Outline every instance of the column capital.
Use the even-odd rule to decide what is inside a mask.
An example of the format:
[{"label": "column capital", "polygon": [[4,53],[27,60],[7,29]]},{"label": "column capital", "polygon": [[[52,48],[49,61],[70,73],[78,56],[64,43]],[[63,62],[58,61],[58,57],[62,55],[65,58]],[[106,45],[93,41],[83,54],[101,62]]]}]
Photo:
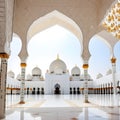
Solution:
[{"label": "column capital", "polygon": [[0,58],[7,58],[8,60],[9,56],[7,53],[6,53],[0,53]]},{"label": "column capital", "polygon": [[28,65],[25,63],[21,63],[20,66],[22,67],[26,67]]},{"label": "column capital", "polygon": [[116,58],[112,57],[111,59],[111,63],[116,63]]},{"label": "column capital", "polygon": [[83,64],[83,68],[86,69],[88,69],[89,65],[87,64]]},{"label": "column capital", "polygon": [[20,101],[19,104],[25,104],[25,102],[24,101]]}]

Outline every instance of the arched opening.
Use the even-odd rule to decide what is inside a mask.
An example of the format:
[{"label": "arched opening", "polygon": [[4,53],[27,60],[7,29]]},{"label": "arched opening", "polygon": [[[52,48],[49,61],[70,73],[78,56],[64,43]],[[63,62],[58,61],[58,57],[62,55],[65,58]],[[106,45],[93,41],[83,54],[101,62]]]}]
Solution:
[{"label": "arched opening", "polygon": [[32,38],[29,42],[28,47],[28,52],[29,56],[27,60],[27,64],[28,64],[27,68],[27,72],[29,73],[31,72],[31,68],[35,67],[36,65],[42,70],[43,76],[46,72],[46,71],[49,67],[49,66],[54,59],[56,59],[56,55],[59,54],[60,58],[60,59],[64,60],[67,65],[68,69],[71,70],[74,65],[77,64],[78,66],[82,66],[82,59],[80,56],[82,49],[81,51],[81,47],[79,41],[76,37],[76,36],[66,29],[58,25],[55,25],[37,34],[33,37]]},{"label": "arched opening", "polygon": [[54,94],[61,94],[60,86],[57,82],[57,85],[56,83],[54,87],[55,91],[54,89]]},{"label": "arched opening", "polygon": [[19,74],[21,70],[20,66],[20,62],[21,62],[19,57],[18,56],[19,52],[20,53],[22,47],[22,43],[20,37],[16,34],[14,32],[12,40],[10,44],[10,49],[11,53],[9,58],[8,61],[8,71],[10,71],[10,70],[16,74],[14,75],[18,75]]},{"label": "arched opening", "polygon": [[96,79],[96,75],[99,73],[103,73],[102,74],[106,73],[107,70],[111,68],[111,64],[110,59],[111,53],[110,44],[106,41],[100,37],[99,36],[95,36],[90,40],[89,47],[89,52],[90,50],[91,57],[89,61],[90,66],[89,71],[89,72],[92,76],[95,80]]},{"label": "arched opening", "polygon": [[[61,55],[60,50],[62,52],[64,51],[62,50],[68,49],[68,46],[71,47],[68,43],[69,41],[69,43],[73,44],[74,49],[79,49],[75,47],[73,41],[70,42],[70,40],[68,41],[68,39],[71,39],[75,40],[79,46],[80,47],[78,55],[76,55],[76,52],[72,53],[74,52],[71,50],[70,51],[73,56],[78,56],[79,57],[75,60],[79,60],[79,62],[74,61],[75,63],[73,64],[79,64],[77,65],[82,66],[82,59],[80,58],[80,54],[81,56],[83,50],[82,41],[82,33],[79,27],[73,20],[61,13],[55,10],[54,11],[40,18],[33,22],[33,23],[30,27],[28,31],[27,38],[28,46],[27,44],[28,50],[27,48],[29,56],[27,62],[27,63],[32,66],[35,66],[36,64],[39,66],[41,66],[37,60],[42,60],[46,55],[45,51],[40,54],[41,50],[44,48],[48,50],[47,53],[51,54],[52,51],[50,50],[56,51],[56,54],[54,55],[55,57],[58,53],[59,54]],[[61,46],[62,51],[60,49],[56,50],[58,48],[53,49],[56,45],[56,43],[60,45],[59,46],[61,45],[61,43],[57,41],[62,41],[63,39],[65,40],[66,38],[65,45],[63,46]],[[37,40],[39,36],[39,42],[42,41],[47,45],[46,37],[49,38],[49,44],[48,46],[44,46],[43,43],[37,43],[38,47],[36,45],[34,46],[34,44]],[[51,61],[51,58],[51,56],[47,58],[42,61],[47,61],[45,60],[49,59],[46,64],[43,65],[46,66],[46,69],[44,69],[44,74],[47,69],[47,68],[50,64],[50,63],[53,59],[53,56]],[[68,55],[67,58],[64,59],[65,61],[69,59],[69,63],[70,62],[72,62],[70,59],[71,59]],[[54,43],[54,47],[50,49],[49,49],[52,43],[53,45]],[[35,60],[31,60],[32,62],[29,64],[31,57],[32,58],[34,59]],[[34,49],[34,53],[33,51],[30,51],[30,49]],[[36,58],[32,56],[31,56],[33,53],[35,57],[36,55]],[[34,47],[36,46],[36,52],[35,49],[32,47]],[[51,33],[52,37],[50,39],[50,35]],[[40,57],[42,58],[38,59],[38,56]],[[33,61],[36,61],[34,63],[33,65]],[[29,66],[26,68],[29,69]],[[38,35],[42,34],[41,35],[41,36]],[[56,32],[55,30],[56,28]],[[62,48],[66,48],[64,49]],[[65,32],[62,32],[63,31]]]},{"label": "arched opening", "polygon": [[48,28],[57,24],[67,29],[71,32],[77,37],[80,42],[82,50],[81,53],[83,50],[83,48],[82,44],[83,38],[82,33],[79,26],[71,19],[63,14],[56,10],[53,11],[42,17],[41,17],[35,21],[33,23],[30,27],[28,31],[27,38],[27,42],[29,42],[29,41],[33,36],[39,32],[40,32]]}]

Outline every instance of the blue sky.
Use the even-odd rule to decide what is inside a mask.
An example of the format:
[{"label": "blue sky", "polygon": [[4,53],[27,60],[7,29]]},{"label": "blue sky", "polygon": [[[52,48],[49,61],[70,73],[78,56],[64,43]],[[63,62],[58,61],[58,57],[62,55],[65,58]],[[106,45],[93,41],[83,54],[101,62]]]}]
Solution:
[{"label": "blue sky", "polygon": [[[76,36],[61,26],[55,25],[39,33],[32,37],[33,38],[29,41],[28,48],[28,52],[29,56],[27,60],[27,65],[26,72],[27,74],[31,74],[32,69],[37,66],[42,70],[43,75],[43,77],[47,69],[49,69],[49,67],[50,63],[56,59],[58,53],[60,58],[60,59],[64,61],[66,63],[67,67],[67,68],[71,73],[71,69],[76,65],[81,69],[81,75],[83,72],[82,66],[83,62],[81,56],[81,46],[79,41],[76,37]],[[95,78],[98,73],[100,73],[105,74],[107,70],[109,70],[111,67],[110,58],[110,54],[109,49],[104,42],[99,39],[93,37],[89,44],[89,48],[91,55],[91,57],[89,61],[89,74],[93,77],[91,78]],[[17,56],[19,53],[21,49],[21,44],[22,46],[20,39],[14,36],[11,45],[11,55],[8,61],[8,71],[10,70],[14,71],[16,75],[20,73],[20,60],[18,56]],[[117,59],[117,70],[120,70],[119,65],[120,67],[120,55],[118,51],[120,51],[120,42],[118,42],[115,46],[115,55]]]}]

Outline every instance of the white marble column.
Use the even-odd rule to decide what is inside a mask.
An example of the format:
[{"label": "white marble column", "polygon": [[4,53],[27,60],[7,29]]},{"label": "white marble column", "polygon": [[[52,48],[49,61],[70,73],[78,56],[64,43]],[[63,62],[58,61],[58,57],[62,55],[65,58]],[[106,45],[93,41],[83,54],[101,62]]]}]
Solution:
[{"label": "white marble column", "polygon": [[7,60],[9,56],[7,55],[9,54],[4,53],[0,53],[1,62],[0,73],[0,119],[6,118],[5,117],[5,108],[6,106],[5,107],[6,103],[6,85],[7,71]]},{"label": "white marble column", "polygon": [[89,65],[87,64],[83,64],[84,74],[84,101],[85,103],[89,103],[88,98],[88,69]]},{"label": "white marble column", "polygon": [[84,110],[84,120],[89,120],[89,114],[88,107],[85,107]]},{"label": "white marble column", "polygon": [[113,57],[111,60],[112,66],[112,74],[113,88],[113,104],[111,105],[115,106],[119,105],[117,103],[117,98],[118,100],[117,95],[117,90],[116,79],[115,75],[116,71],[116,58]]},{"label": "white marble column", "polygon": [[113,94],[117,94],[117,90],[116,81],[115,75],[116,71],[116,58],[113,57],[111,60],[112,66],[112,74],[113,86]]},{"label": "white marble column", "polygon": [[26,63],[21,63],[21,81],[20,94],[20,100],[19,104],[25,104],[24,98],[24,94],[25,82],[25,75]]},{"label": "white marble column", "polygon": [[20,120],[24,120],[24,110],[21,110],[20,113]]}]

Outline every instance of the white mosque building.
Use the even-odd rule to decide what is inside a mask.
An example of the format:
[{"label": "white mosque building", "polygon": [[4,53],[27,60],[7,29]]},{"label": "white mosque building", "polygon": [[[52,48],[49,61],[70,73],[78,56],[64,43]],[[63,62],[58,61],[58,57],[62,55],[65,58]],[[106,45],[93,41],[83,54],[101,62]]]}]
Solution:
[{"label": "white mosque building", "polygon": [[[52,62],[49,67],[45,74],[45,79],[42,74],[42,70],[38,67],[34,67],[32,70],[32,74],[28,74],[26,77],[25,82],[25,86],[24,90],[25,94],[46,94],[50,95],[55,94],[84,94],[84,84],[85,86],[84,76],[81,72],[80,68],[76,65],[73,67],[70,73],[69,72],[65,63],[65,62],[58,57],[57,58],[57,59]],[[105,73],[107,74],[103,75],[100,73],[97,75],[95,80],[92,79],[90,75],[88,75],[88,94],[111,94],[113,93],[113,89],[112,70],[110,69]],[[9,71],[7,75],[7,83],[6,88],[7,94],[20,94],[21,80],[21,75],[19,74],[16,79],[15,76],[15,74],[11,71]],[[116,72],[115,74],[116,78],[116,82],[117,92],[120,93],[120,72]]]},{"label": "white mosque building", "polygon": [[[42,71],[39,67],[36,67],[32,69],[32,75],[28,74],[25,81],[25,93],[28,94],[50,94],[48,95],[55,94],[79,94],[83,93],[84,83],[84,79],[80,69],[76,64],[72,69],[70,74],[69,72],[65,63],[65,62],[58,57],[57,58],[57,59],[53,61],[50,65],[48,70],[47,70],[45,74],[45,78],[43,78]],[[8,72],[7,83],[7,94],[19,94],[20,90],[21,78],[20,73],[15,80],[15,77],[14,79],[15,74],[11,71]],[[92,79],[89,74],[88,83],[88,88],[90,89],[94,87],[93,83],[93,79]]]}]

